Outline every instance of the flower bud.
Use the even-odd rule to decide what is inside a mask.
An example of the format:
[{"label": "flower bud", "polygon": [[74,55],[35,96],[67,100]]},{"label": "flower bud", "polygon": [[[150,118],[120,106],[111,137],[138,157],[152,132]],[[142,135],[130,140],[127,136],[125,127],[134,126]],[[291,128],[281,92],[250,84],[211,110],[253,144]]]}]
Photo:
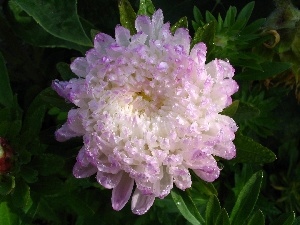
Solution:
[{"label": "flower bud", "polygon": [[12,161],[13,151],[11,147],[8,143],[7,140],[1,137],[0,138],[0,175],[5,174],[9,172],[12,166]]}]

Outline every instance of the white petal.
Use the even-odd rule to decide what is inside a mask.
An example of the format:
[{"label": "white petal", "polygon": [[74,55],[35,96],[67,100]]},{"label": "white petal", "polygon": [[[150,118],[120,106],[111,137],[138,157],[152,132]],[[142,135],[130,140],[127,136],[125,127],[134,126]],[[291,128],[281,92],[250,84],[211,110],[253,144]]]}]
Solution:
[{"label": "white petal", "polygon": [[87,61],[84,57],[80,57],[78,58],[77,58],[71,63],[70,67],[73,73],[74,73],[79,77],[86,77],[86,76],[88,72],[87,69],[88,71],[88,65]]},{"label": "white petal", "polygon": [[151,29],[151,22],[149,17],[145,16],[138,16],[135,22],[135,27],[137,31],[137,33],[142,32],[147,35],[150,36],[152,32]]},{"label": "white petal", "polygon": [[161,198],[163,198],[169,194],[171,189],[173,188],[173,176],[171,175],[167,172],[165,167],[161,169],[163,174],[161,179],[157,181],[158,182],[154,184],[154,188],[155,196]]},{"label": "white petal", "polygon": [[187,30],[183,28],[178,28],[180,29],[177,29],[174,35],[175,39],[176,37],[176,42],[178,43],[175,43],[183,46],[184,50],[185,53],[188,54],[190,50],[190,36]]},{"label": "white petal", "polygon": [[76,162],[73,168],[73,175],[77,178],[85,178],[90,176],[96,173],[97,172],[97,168],[94,165],[90,164],[87,166],[83,166],[79,163],[81,162]]},{"label": "white petal", "polygon": [[115,39],[114,39],[110,36],[106,34],[102,33],[99,33],[99,34],[95,36],[94,42],[94,46],[97,51],[102,54],[105,54],[106,52],[106,48],[111,45],[111,44],[115,42]]},{"label": "white petal", "polygon": [[97,179],[98,183],[105,187],[105,188],[110,189],[115,188],[117,186],[121,179],[123,174],[124,173],[120,172],[116,174],[108,173],[106,173],[99,171],[97,173]]},{"label": "white petal", "polygon": [[194,61],[198,63],[199,65],[204,66],[206,58],[207,49],[205,44],[201,42],[201,43],[196,44],[192,49],[190,55]]},{"label": "white petal", "polygon": [[63,142],[70,139],[71,138],[79,136],[81,136],[81,134],[80,134],[76,132],[75,132],[69,128],[68,124],[63,124],[62,127],[55,132],[55,136],[57,141],[62,142]]},{"label": "white petal", "polygon": [[198,176],[203,180],[208,182],[212,182],[219,177],[220,173],[220,169],[216,166],[217,167],[208,166],[207,168],[199,170],[193,170],[196,174]]},{"label": "white petal", "polygon": [[118,211],[122,209],[128,201],[131,195],[134,183],[134,180],[127,175],[127,173],[123,173],[120,181],[117,186],[113,189],[112,194],[112,205],[113,209]]},{"label": "white petal", "polygon": [[68,113],[68,119],[67,123],[69,128],[73,131],[81,135],[84,135],[85,131],[85,130],[82,124],[82,119],[80,115],[79,114],[80,111],[77,109],[71,109]]},{"label": "white petal", "polygon": [[152,33],[153,31],[152,35],[154,35],[150,38],[154,38],[158,37],[160,32],[163,25],[163,19],[164,21],[163,13],[161,9],[159,9],[153,14],[152,19]]},{"label": "white petal", "polygon": [[115,29],[115,33],[116,41],[118,45],[127,47],[130,43],[129,39],[130,39],[131,35],[130,37],[130,31],[127,29],[121,26],[117,26]]},{"label": "white petal", "polygon": [[140,190],[136,188],[134,193],[132,197],[131,208],[132,212],[138,215],[142,215],[142,214],[146,213],[153,204],[155,199],[154,195],[143,195],[140,191]]}]

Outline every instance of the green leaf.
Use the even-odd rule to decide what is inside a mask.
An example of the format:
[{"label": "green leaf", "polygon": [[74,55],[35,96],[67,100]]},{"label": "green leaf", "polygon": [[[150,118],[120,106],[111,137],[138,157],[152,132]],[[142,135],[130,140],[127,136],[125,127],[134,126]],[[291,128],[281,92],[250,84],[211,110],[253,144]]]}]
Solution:
[{"label": "green leaf", "polygon": [[25,145],[31,142],[32,140],[33,139],[37,137],[39,133],[42,126],[43,120],[44,122],[44,117],[46,110],[46,106],[44,105],[39,105],[35,104],[38,102],[33,102],[29,108],[26,114],[23,127],[22,130],[21,141],[23,145]]},{"label": "green leaf", "polygon": [[15,177],[13,176],[2,176],[0,180],[0,195],[6,195],[10,193],[11,193],[11,192],[15,187]]},{"label": "green leaf", "polygon": [[179,189],[173,188],[171,192],[171,195],[177,207],[185,219],[189,221],[191,224],[195,225],[199,225],[204,224],[204,220],[200,214],[197,208],[191,198],[186,192],[177,190]]},{"label": "green leaf", "polygon": [[1,202],[0,205],[0,224],[3,225],[19,225],[19,217],[17,215],[10,211],[10,209],[6,202]]},{"label": "green leaf", "polygon": [[223,208],[217,217],[215,225],[230,225],[230,221],[228,215],[228,214],[225,209],[226,208]]},{"label": "green leaf", "polygon": [[42,154],[35,156],[34,160],[33,158],[31,164],[35,170],[37,170],[40,175],[46,176],[57,173],[58,172],[63,168],[64,164],[64,160],[62,157],[52,154]]},{"label": "green leaf", "polygon": [[202,27],[199,27],[195,33],[192,43],[192,46],[200,42],[204,42],[207,46],[209,52],[211,52],[213,44],[213,42],[215,35],[215,26],[216,22],[212,21],[211,22],[207,24]]},{"label": "green leaf", "polygon": [[236,135],[234,142],[235,146],[236,146],[237,152],[236,159],[235,157],[232,161],[236,163],[258,163],[256,164],[268,163],[272,162],[276,160],[276,156],[272,151],[267,148],[256,142],[252,139],[243,135],[239,132],[237,132]]},{"label": "green leaf", "polygon": [[120,0],[118,5],[119,9],[120,17],[120,21],[121,25],[129,30],[131,34],[132,35],[136,33],[135,24],[136,14],[133,9],[129,1],[127,0]]},{"label": "green leaf", "polygon": [[197,181],[193,182],[193,189],[197,190],[199,192],[203,193],[208,196],[215,195],[219,194],[217,192],[217,191],[212,183],[208,182],[206,182],[201,179],[197,176]]},{"label": "green leaf", "polygon": [[179,19],[180,20],[176,22],[171,28],[171,31],[173,35],[177,29],[180,28],[188,28],[188,22],[187,17],[183,17]]},{"label": "green leaf", "polygon": [[206,23],[214,22],[218,21],[216,19],[210,11],[206,11],[205,15]]},{"label": "green leaf", "polygon": [[84,31],[79,19],[77,12],[77,0],[60,1],[62,0],[49,0],[45,1],[39,0],[29,0],[25,1],[21,0],[10,0],[20,6],[24,11],[34,18],[34,20],[44,28],[48,32],[54,36],[83,46],[87,46],[91,47],[92,43]]},{"label": "green leaf", "polygon": [[229,28],[234,23],[237,11],[236,7],[234,7],[230,6],[226,14],[224,21],[224,27]]},{"label": "green leaf", "polygon": [[258,31],[265,22],[266,20],[265,18],[261,18],[261,19],[256,20],[250,24],[248,25],[242,30],[241,35],[248,35]]},{"label": "green leaf", "polygon": [[232,102],[232,104],[225,108],[221,113],[223,115],[230,116],[228,117],[233,117],[237,111],[239,106],[239,100],[236,100]]},{"label": "green leaf", "polygon": [[295,218],[295,213],[293,212],[288,212],[281,215],[281,216],[269,224],[272,225],[293,225]]},{"label": "green leaf", "polygon": [[69,64],[62,62],[56,64],[56,68],[60,74],[64,81],[65,80],[67,81],[73,78],[76,78],[76,75],[71,71],[70,66]]},{"label": "green leaf", "polygon": [[254,69],[248,69],[243,72],[239,74],[235,75],[235,79],[238,80],[248,81],[257,80],[263,80],[279,74],[285,71],[290,68],[291,68],[291,64],[286,62],[265,62],[261,64],[262,70],[263,71],[252,70]]},{"label": "green leaf", "polygon": [[20,171],[20,174],[24,180],[28,183],[35,183],[38,179],[38,172],[35,170],[31,168],[25,166],[24,165]]},{"label": "green leaf", "polygon": [[198,192],[202,193],[208,196],[215,195],[219,194],[218,193],[214,186],[211,182],[208,182],[204,181],[197,176],[192,170],[191,172],[193,183],[192,190],[194,189]]},{"label": "green leaf", "polygon": [[247,224],[248,225],[265,225],[265,219],[263,214],[261,210],[259,210],[253,214],[250,218]]},{"label": "green leaf", "polygon": [[[49,176],[43,177],[45,176],[40,176],[38,182],[31,184],[31,187],[32,191],[37,192],[41,195],[44,196],[49,196],[56,195],[60,194],[63,190],[63,183],[61,179],[60,180],[56,174],[56,176],[52,175],[54,176]],[[49,169],[51,169],[50,167]]]},{"label": "green leaf", "polygon": [[215,225],[216,223],[217,218],[216,215],[219,215],[221,211],[221,208],[220,203],[216,195],[212,195],[209,199],[208,204],[207,202],[205,217],[206,223],[204,224],[209,225]]},{"label": "green leaf", "polygon": [[15,206],[19,208],[27,208],[32,203],[30,195],[30,189],[28,185],[23,181],[17,181],[16,184],[16,186],[12,194],[12,201],[14,205]]},{"label": "green leaf", "polygon": [[246,102],[243,102],[239,101],[238,107],[234,115],[232,116],[233,118],[238,124],[243,123],[254,118],[259,116],[260,115],[260,111],[258,108],[251,104]]},{"label": "green leaf", "polygon": [[199,23],[204,21],[203,17],[199,9],[195,6],[193,8],[193,14],[196,22]]},{"label": "green leaf", "polygon": [[48,202],[47,198],[43,198],[43,196],[38,203],[37,212],[38,216],[39,216],[49,221],[51,221],[56,222],[53,224],[60,224],[60,220],[61,220],[55,212],[51,206],[51,205],[48,204]]},{"label": "green leaf", "polygon": [[14,32],[25,41],[30,44],[34,46],[43,47],[59,47],[78,50],[83,53],[87,51],[88,48],[70,41],[64,40],[58,37],[54,36],[48,32],[42,27],[29,15],[17,4],[15,2],[9,1],[9,8],[11,11],[12,17],[10,17],[10,24]]},{"label": "green leaf", "polygon": [[243,225],[251,213],[256,203],[260,190],[263,174],[260,170],[252,176],[245,185],[239,194],[236,202],[234,206],[230,215],[230,221],[232,225]]},{"label": "green leaf", "polygon": [[295,218],[293,225],[300,225],[300,216],[299,216]]},{"label": "green leaf", "polygon": [[68,196],[67,200],[72,209],[79,215],[84,216],[90,216],[94,214],[95,214],[95,212],[90,206],[87,202],[83,201],[80,197],[78,197],[71,195],[73,196]]},{"label": "green leaf", "polygon": [[236,20],[238,21],[241,20],[245,20],[245,23],[246,25],[251,15],[255,5],[255,2],[253,1],[249,3],[240,11],[240,13],[238,15]]},{"label": "green leaf", "polygon": [[3,56],[1,52],[0,53],[0,104],[5,105],[3,106],[10,107],[13,103],[13,95],[12,90],[10,84],[8,73],[5,65],[5,61]]},{"label": "green leaf", "polygon": [[40,99],[44,102],[43,103],[48,105],[48,107],[56,107],[63,111],[68,111],[72,108],[72,104],[65,103],[67,102],[62,98],[50,87],[45,89],[39,94]]},{"label": "green leaf", "polygon": [[140,0],[139,10],[138,11],[137,15],[143,15],[152,16],[155,10],[155,8],[151,0]]}]

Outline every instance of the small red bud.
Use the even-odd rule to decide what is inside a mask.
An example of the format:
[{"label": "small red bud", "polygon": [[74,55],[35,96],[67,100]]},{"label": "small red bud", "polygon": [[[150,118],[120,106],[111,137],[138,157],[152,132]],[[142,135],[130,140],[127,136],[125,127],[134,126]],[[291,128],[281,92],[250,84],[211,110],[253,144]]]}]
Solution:
[{"label": "small red bud", "polygon": [[12,166],[12,161],[13,151],[11,147],[8,143],[7,140],[1,137],[0,138],[0,175],[3,174],[5,174],[9,172]]}]

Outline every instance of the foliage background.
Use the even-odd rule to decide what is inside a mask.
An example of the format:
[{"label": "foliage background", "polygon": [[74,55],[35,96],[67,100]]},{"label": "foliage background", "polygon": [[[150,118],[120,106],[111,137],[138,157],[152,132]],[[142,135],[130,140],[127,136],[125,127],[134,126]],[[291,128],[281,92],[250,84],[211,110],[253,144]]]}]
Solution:
[{"label": "foliage background", "polygon": [[[131,213],[129,204],[120,212],[113,211],[110,202],[111,190],[104,189],[93,179],[75,179],[71,173],[77,153],[82,143],[81,138],[62,143],[55,142],[53,133],[65,121],[68,111],[72,106],[68,104],[49,88],[52,80],[57,78],[67,80],[73,76],[68,66],[74,57],[80,56],[92,46],[92,37],[99,31],[114,35],[114,27],[121,22],[117,0],[78,0],[77,5],[75,0],[1,0],[0,8],[0,136],[8,140],[14,151],[11,159],[12,167],[8,172],[0,175],[0,224],[74,224],[78,225],[99,224],[201,224],[270,224],[277,225],[300,224],[300,170],[299,149],[300,127],[300,109],[295,92],[297,85],[297,66],[300,58],[295,49],[280,49],[286,43],[298,43],[298,14],[294,17],[279,17],[284,21],[294,21],[293,25],[278,31],[282,38],[281,42],[273,49],[266,49],[262,43],[273,40],[271,35],[261,36],[264,24],[263,20],[253,29],[244,30],[243,38],[239,38],[246,25],[230,30],[235,22],[220,26],[209,16],[197,20],[194,5],[205,15],[206,10],[216,17],[220,14],[224,20],[231,6],[236,6],[238,13],[250,1],[174,0],[171,5],[168,0],[153,0],[154,7],[163,9],[166,20],[173,24],[186,15],[191,36],[195,37],[194,42],[207,41],[211,57],[228,58],[236,68],[240,90],[234,97],[237,101],[224,113],[233,117],[240,126],[237,140],[238,156],[235,161],[218,161],[223,168],[220,178],[212,184],[206,183],[194,177],[193,187],[185,193],[175,190],[163,200],[157,199],[148,213],[142,216],[136,216]],[[267,16],[276,11],[275,3],[269,1],[257,1],[247,25]],[[129,1],[136,13],[139,8],[140,0]],[[226,40],[226,44],[219,46],[210,40]],[[296,7],[300,5],[298,1],[293,1]],[[204,29],[198,31],[195,26]],[[252,36],[249,40],[243,39]]]}]

